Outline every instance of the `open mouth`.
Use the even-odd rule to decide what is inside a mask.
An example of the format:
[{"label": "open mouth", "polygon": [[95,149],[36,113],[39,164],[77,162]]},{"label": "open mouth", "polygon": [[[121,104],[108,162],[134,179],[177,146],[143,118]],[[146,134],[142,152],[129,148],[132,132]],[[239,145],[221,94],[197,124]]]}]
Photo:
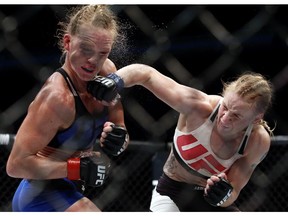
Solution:
[{"label": "open mouth", "polygon": [[92,69],[81,67],[82,69],[88,73],[93,73],[94,70]]}]

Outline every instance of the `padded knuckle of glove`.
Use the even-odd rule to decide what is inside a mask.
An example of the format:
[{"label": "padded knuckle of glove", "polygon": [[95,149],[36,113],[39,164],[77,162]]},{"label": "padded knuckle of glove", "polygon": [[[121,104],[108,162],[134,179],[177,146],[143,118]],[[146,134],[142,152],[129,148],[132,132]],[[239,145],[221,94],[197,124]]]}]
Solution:
[{"label": "padded knuckle of glove", "polygon": [[208,194],[204,195],[204,199],[210,204],[213,206],[219,206],[226,202],[227,200],[231,195],[233,188],[231,184],[226,180],[224,178],[220,178],[220,180],[219,182],[215,182],[207,192],[207,193]]},{"label": "padded knuckle of glove", "polygon": [[114,99],[115,99],[118,93],[116,84],[114,80],[110,78],[101,76],[96,76],[93,81],[88,81],[87,86],[87,91],[94,97],[98,100],[102,101],[110,102]]},{"label": "padded knuckle of glove", "polygon": [[119,155],[125,150],[127,142],[127,138],[128,134],[125,128],[120,126],[115,125],[111,125],[112,129],[112,131],[108,133],[107,134],[107,138],[106,136],[104,143],[103,141],[104,148],[103,146],[103,151],[110,155],[117,156]]}]

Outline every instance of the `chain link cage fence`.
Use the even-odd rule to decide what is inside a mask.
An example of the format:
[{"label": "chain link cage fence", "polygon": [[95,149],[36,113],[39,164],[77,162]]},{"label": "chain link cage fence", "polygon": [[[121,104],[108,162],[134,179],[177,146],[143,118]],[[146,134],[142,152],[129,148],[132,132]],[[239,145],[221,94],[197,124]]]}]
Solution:
[{"label": "chain link cage fence", "polygon": [[[111,5],[126,30],[127,41],[125,49],[115,49],[110,57],[116,64],[118,68],[136,62],[149,64],[168,76],[183,84],[197,88],[211,94],[221,93],[221,80],[227,80],[245,70],[249,70],[261,73],[270,78],[275,87],[275,97],[272,108],[267,114],[266,119],[271,126],[276,126],[270,151],[262,163],[257,167],[250,180],[239,196],[237,203],[242,211],[287,211],[287,169],[288,149],[287,130],[288,124],[286,96],[288,79],[287,48],[288,30],[288,6],[284,5]],[[47,77],[59,66],[60,51],[57,46],[56,32],[58,20],[63,20],[68,9],[76,5],[0,5],[0,133],[16,133],[25,115],[28,106]],[[139,86],[124,90],[122,97],[126,123],[132,143],[124,154],[112,160],[113,169],[105,185],[100,188],[88,188],[85,193],[91,199],[104,211],[128,211],[133,212],[148,211],[153,187],[153,180],[157,180],[169,151],[178,114],[153,96],[150,92]],[[11,211],[11,203],[13,195],[20,180],[8,177],[5,170],[6,162],[12,146],[0,146],[0,176],[1,180],[0,191],[0,211]]]}]

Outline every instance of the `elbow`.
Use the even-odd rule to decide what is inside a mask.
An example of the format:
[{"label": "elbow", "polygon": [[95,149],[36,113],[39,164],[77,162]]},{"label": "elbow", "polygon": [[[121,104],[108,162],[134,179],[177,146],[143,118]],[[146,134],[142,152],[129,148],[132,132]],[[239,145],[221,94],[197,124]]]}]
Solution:
[{"label": "elbow", "polygon": [[6,165],[6,171],[7,175],[14,178],[18,178],[19,176],[18,177],[19,169],[19,162],[18,164],[15,160],[9,159],[8,160],[8,161]]}]

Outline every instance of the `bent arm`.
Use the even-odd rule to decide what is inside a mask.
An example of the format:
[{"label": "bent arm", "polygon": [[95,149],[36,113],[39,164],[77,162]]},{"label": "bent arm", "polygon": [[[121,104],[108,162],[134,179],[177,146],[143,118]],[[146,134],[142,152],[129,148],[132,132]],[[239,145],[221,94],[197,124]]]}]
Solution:
[{"label": "bent arm", "polygon": [[234,188],[231,197],[224,203],[223,207],[225,207],[231,205],[238,197],[242,189],[243,189],[250,179],[254,171],[257,166],[266,156],[269,150],[270,146],[270,137],[266,131],[265,131],[260,138],[256,141],[249,142],[248,146],[246,148],[244,157],[235,162],[229,171],[227,175],[227,177],[229,181],[233,187]]},{"label": "bent arm", "polygon": [[[47,146],[60,127],[65,127],[62,122],[67,122],[67,119],[62,119],[67,117],[67,113],[72,113],[68,110],[63,108],[63,104],[56,102],[58,97],[59,101],[61,96],[57,96],[57,94],[47,94],[42,91],[31,104],[28,110],[28,113],[18,131],[16,137],[12,150],[8,159],[6,169],[9,176],[17,178],[38,179],[47,179],[62,178],[67,176],[67,169],[66,161],[54,160],[47,157],[43,157],[37,154],[42,149]],[[51,101],[53,101],[54,106],[51,106]],[[63,110],[63,112],[59,112],[58,110]]]},{"label": "bent arm", "polygon": [[140,85],[144,87],[153,93],[157,97],[171,107],[180,113],[185,114],[189,113],[199,107],[199,103],[208,102],[208,96],[204,93],[198,90],[178,83],[172,79],[162,74],[154,68],[150,66],[142,64],[131,64],[120,69],[115,73],[122,78],[126,87],[131,87],[135,85]]}]

